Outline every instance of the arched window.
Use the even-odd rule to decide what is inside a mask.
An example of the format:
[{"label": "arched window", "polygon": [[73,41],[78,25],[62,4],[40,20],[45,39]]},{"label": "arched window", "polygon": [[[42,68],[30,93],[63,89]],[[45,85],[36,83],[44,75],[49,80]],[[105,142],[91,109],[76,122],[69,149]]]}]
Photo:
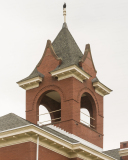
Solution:
[{"label": "arched window", "polygon": [[81,108],[80,113],[80,122],[90,127],[90,114],[88,110],[84,108]]},{"label": "arched window", "polygon": [[81,98],[81,107],[79,108],[81,108],[80,112],[81,110],[80,115],[80,122],[94,129],[96,129],[96,110],[95,103],[92,97],[89,93],[83,93],[82,97]]},{"label": "arched window", "polygon": [[39,108],[39,121],[40,123],[38,124],[43,125],[51,123],[51,117],[48,110],[42,105],[40,105]]},{"label": "arched window", "polygon": [[57,92],[53,90],[49,90],[51,91],[47,91],[41,95],[39,103],[39,109],[38,107],[39,111],[38,109],[39,113],[39,117],[37,118],[37,122],[39,118],[39,120],[38,124],[41,125],[51,124],[52,122],[52,124],[57,123],[60,121],[61,121],[61,98],[58,92]]}]

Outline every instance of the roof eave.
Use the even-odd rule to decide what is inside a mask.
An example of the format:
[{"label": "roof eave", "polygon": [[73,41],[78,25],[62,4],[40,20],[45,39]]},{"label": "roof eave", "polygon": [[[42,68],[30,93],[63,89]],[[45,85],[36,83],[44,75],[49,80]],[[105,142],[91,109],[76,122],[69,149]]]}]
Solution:
[{"label": "roof eave", "polygon": [[38,76],[39,77],[36,77],[26,80],[18,82],[17,83],[19,86],[20,87],[26,90],[28,90],[39,87],[39,83],[42,82],[43,78]]},{"label": "roof eave", "polygon": [[[4,143],[1,143],[0,146],[3,147],[11,144],[6,141],[7,138],[9,142],[9,136],[12,141],[12,137],[13,138],[15,142],[12,145],[17,144],[17,140],[20,144],[21,143],[19,138],[17,137],[21,135],[20,134],[25,137],[24,142],[31,141],[35,143],[37,143],[36,138],[38,134],[40,137],[40,145],[42,145],[44,147],[54,151],[67,157],[71,158],[75,158],[76,156],[80,158],[80,157],[84,158],[88,158],[88,154],[91,159],[91,157],[96,158],[98,157],[99,160],[103,160],[104,158],[110,160],[115,160],[115,159],[107,155],[93,149],[78,142],[79,143],[72,143],[61,138],[47,131],[46,131],[39,127],[33,124],[29,124],[31,125],[28,125],[12,129],[1,132],[0,133],[0,138],[4,140]],[[23,140],[22,138],[22,142],[23,144]],[[9,144],[4,144],[7,143]],[[58,147],[59,144],[59,149]],[[61,147],[61,151],[60,149]]]},{"label": "roof eave", "polygon": [[105,86],[105,85],[98,81],[99,82],[93,82],[93,86],[95,87],[95,92],[102,96],[104,96],[108,94],[111,94],[109,93],[113,91],[112,90]]},{"label": "roof eave", "polygon": [[56,71],[52,71],[50,72],[53,77],[58,77],[58,81],[72,77],[76,78],[78,80],[83,83],[83,81],[90,78],[91,76],[87,73],[79,68],[78,66],[74,65],[70,66],[62,69],[60,69]]}]

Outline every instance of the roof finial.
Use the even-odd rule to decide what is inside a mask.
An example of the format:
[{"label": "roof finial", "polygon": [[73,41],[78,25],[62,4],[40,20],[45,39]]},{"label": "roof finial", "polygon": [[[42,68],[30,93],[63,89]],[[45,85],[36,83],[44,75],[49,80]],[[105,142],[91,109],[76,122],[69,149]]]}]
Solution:
[{"label": "roof finial", "polygon": [[66,23],[66,3],[64,3],[63,8],[63,13],[64,19],[64,23]]}]

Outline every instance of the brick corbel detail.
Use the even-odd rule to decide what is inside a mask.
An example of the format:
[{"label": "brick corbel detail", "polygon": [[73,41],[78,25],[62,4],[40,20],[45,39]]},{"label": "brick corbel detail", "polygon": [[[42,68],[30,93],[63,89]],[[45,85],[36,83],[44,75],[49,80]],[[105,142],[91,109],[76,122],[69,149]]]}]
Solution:
[{"label": "brick corbel detail", "polygon": [[[91,52],[90,44],[86,44],[86,45],[83,57],[82,57],[80,61],[79,59],[79,66],[82,67],[82,65],[86,59],[89,51],[90,53],[91,56]],[[91,57],[92,61],[95,72],[97,73],[97,72],[94,65],[93,61],[92,56]]]},{"label": "brick corbel detail", "polygon": [[47,51],[47,48],[49,48],[51,52],[51,53],[55,59],[59,61],[59,65],[61,65],[62,61],[62,59],[57,56],[53,48],[52,44],[50,40],[47,40],[47,42],[44,53],[41,59],[37,65],[36,67],[39,67]]}]

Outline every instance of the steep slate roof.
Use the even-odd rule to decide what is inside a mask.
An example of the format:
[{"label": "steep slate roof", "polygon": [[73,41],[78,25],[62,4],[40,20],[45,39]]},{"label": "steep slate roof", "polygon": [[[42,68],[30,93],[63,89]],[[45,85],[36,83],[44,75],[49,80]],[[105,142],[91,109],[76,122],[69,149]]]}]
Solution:
[{"label": "steep slate roof", "polygon": [[36,77],[40,77],[44,78],[44,75],[37,70],[37,68],[35,68],[31,74],[27,77],[25,78],[20,81],[18,82],[20,82],[31,79]]},{"label": "steep slate roof", "polygon": [[[61,65],[57,67],[54,71],[67,67],[73,65],[78,65],[76,66],[80,67],[78,64],[79,62],[83,56],[83,55],[81,51],[76,43],[74,39],[69,31],[66,23],[64,23],[62,28],[61,30],[55,39],[52,44],[54,50],[57,56],[62,59],[62,61]],[[36,67],[32,73],[27,77],[26,78],[21,80],[22,81],[18,81],[20,82],[31,79],[31,78],[38,77],[38,76],[43,78],[45,76],[39,72],[38,73],[37,66]]]},{"label": "steep slate roof", "polygon": [[77,65],[79,68],[78,62],[79,64],[79,59],[80,61],[83,55],[81,51],[75,41],[68,29],[66,23],[64,23],[62,28],[61,30],[55,39],[52,44],[54,50],[58,57],[62,59],[62,61],[61,65],[57,67],[54,71],[57,70],[73,65]]},{"label": "steep slate roof", "polygon": [[102,152],[105,153],[105,154],[110,156],[118,160],[121,160],[119,153],[119,148],[117,149],[115,149]]},{"label": "steep slate roof", "polygon": [[[0,118],[0,132],[5,131],[11,129],[18,128],[16,127],[21,127],[32,124],[36,126],[38,125],[36,125],[20,117],[13,113],[10,113],[1,117]],[[78,141],[63,134],[58,132],[59,131],[56,131],[46,126],[41,126],[43,127],[38,126],[39,127],[45,131],[46,131],[65,140],[72,143],[78,143]]]}]

